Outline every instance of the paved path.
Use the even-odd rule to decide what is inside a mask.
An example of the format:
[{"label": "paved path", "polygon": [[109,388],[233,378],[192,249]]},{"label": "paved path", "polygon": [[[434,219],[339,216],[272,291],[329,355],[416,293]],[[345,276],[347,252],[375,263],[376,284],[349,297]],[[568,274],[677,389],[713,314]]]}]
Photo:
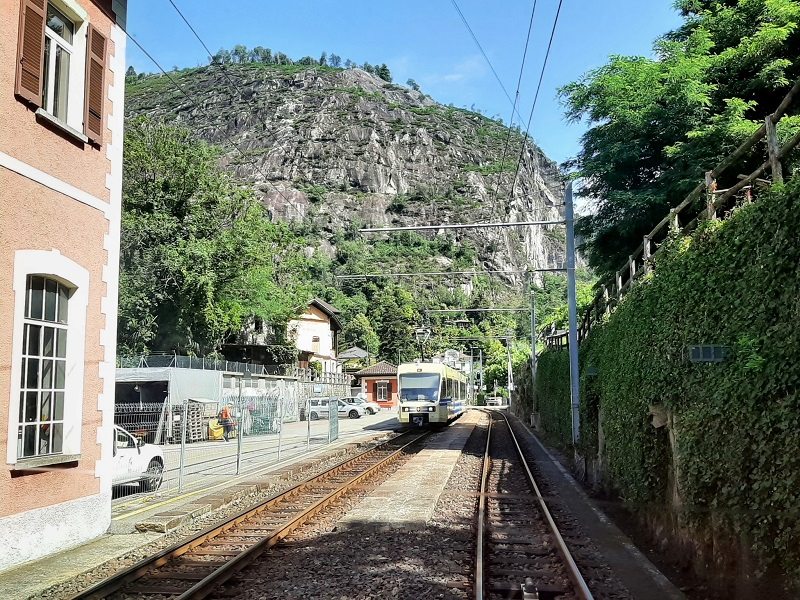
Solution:
[{"label": "paved path", "polygon": [[526,426],[528,446],[533,452],[536,468],[550,485],[552,495],[557,497],[559,501],[576,521],[584,532],[593,542],[611,569],[636,600],[685,600],[685,595],[654,566],[621,530],[599,509],[577,481],[572,476],[544,446]]},{"label": "paved path", "polygon": [[362,526],[396,528],[423,528],[431,518],[438,500],[475,426],[482,419],[479,411],[468,411],[444,431],[435,434],[422,450],[404,464],[387,480],[373,491],[339,521],[338,528],[350,528]]}]

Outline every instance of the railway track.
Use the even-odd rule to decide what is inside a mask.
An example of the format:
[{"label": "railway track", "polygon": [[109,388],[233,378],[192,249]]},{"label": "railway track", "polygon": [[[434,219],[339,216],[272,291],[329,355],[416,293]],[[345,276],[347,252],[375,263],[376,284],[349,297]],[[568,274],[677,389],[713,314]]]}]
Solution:
[{"label": "railway track", "polygon": [[490,411],[491,418],[484,455],[478,511],[477,540],[474,582],[475,600],[494,598],[518,598],[544,600],[551,598],[575,598],[589,600],[593,597],[553,519],[506,416],[500,412]]},{"label": "railway track", "polygon": [[83,600],[107,598],[136,598],[142,600],[150,598],[183,600],[205,598],[219,585],[332,503],[393,463],[429,434],[412,432],[404,434],[343,462],[326,471],[234,516],[224,523],[208,529],[126,569],[74,596],[71,600]]}]

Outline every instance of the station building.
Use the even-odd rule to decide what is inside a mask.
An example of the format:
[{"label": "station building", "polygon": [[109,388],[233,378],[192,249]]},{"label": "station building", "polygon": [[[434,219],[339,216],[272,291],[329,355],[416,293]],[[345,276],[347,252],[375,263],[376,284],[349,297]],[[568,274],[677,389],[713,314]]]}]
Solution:
[{"label": "station building", "polygon": [[75,546],[107,531],[111,515],[111,481],[122,169],[126,0],[0,0],[0,175],[0,447],[4,458],[0,475],[0,570]]},{"label": "station building", "polygon": [[353,373],[354,377],[358,380],[361,387],[361,392],[367,400],[376,402],[383,408],[392,409],[398,407],[398,398],[399,386],[396,366],[386,361],[382,361]]}]

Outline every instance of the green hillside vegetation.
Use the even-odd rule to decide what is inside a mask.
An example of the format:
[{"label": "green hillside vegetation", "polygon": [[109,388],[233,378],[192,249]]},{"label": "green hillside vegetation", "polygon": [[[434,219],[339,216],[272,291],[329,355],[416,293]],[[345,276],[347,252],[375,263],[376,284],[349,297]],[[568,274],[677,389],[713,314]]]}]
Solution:
[{"label": "green hillside vegetation", "polygon": [[[313,218],[294,223],[273,223],[249,188],[238,185],[219,166],[220,149],[197,139],[186,129],[141,117],[129,121],[126,128],[121,251],[119,347],[121,355],[169,351],[194,355],[215,355],[228,335],[238,331],[251,317],[259,317],[277,333],[275,360],[291,362],[293,354],[290,345],[280,338],[288,320],[302,311],[313,296],[323,297],[342,310],[343,345],[360,345],[376,359],[409,360],[420,355],[413,328],[425,323],[425,309],[519,304],[518,294],[501,279],[482,275],[470,281],[437,278],[379,279],[336,281],[335,275],[381,272],[443,271],[440,260],[449,260],[448,270],[479,270],[477,251],[466,241],[448,237],[405,232],[370,240],[358,234],[358,221],[331,235],[315,227]],[[512,331],[522,339],[528,339],[528,314],[466,314],[432,315],[428,321],[436,333],[424,349],[426,356],[453,347],[467,350],[470,345],[450,338],[464,336],[498,336]],[[487,384],[504,386],[507,378],[506,350],[502,341],[486,340],[470,344],[485,354]],[[563,319],[564,278],[548,276],[538,298],[541,322]],[[528,344],[518,341],[513,347],[514,365],[519,366],[529,358]],[[321,202],[326,188],[309,184],[305,190]],[[319,250],[323,238],[336,248],[332,257]],[[469,295],[461,287],[468,282],[473,287]],[[467,319],[467,326],[454,324],[455,319]]]},{"label": "green hillside vegetation", "polygon": [[[756,555],[761,576],[776,568],[800,582],[799,524],[795,514],[800,501],[800,341],[798,291],[800,287],[800,248],[795,240],[800,226],[800,179],[795,179],[735,211],[727,221],[706,222],[691,237],[673,239],[658,256],[655,271],[630,291],[607,320],[596,328],[581,347],[582,454],[592,459],[598,451],[598,411],[602,412],[603,459],[607,467],[608,485],[628,503],[646,512],[670,503],[670,482],[677,478],[679,518],[703,531],[731,535]],[[537,380],[537,407],[550,440],[562,446],[570,446],[570,429],[567,352],[554,351],[541,356]],[[723,363],[695,364],[688,361],[689,345],[718,344],[728,348],[728,358]],[[663,407],[668,412],[675,446],[671,446],[666,428],[656,429],[651,423],[650,406]]]}]

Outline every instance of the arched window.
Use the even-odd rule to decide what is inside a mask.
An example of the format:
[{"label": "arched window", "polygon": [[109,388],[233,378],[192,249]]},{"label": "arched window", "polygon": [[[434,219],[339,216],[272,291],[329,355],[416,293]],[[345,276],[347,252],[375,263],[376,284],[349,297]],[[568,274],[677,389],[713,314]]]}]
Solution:
[{"label": "arched window", "polygon": [[17,458],[61,453],[63,448],[64,414],[64,403],[66,384],[66,362],[68,327],[68,306],[71,289],[53,278],[29,274],[26,279],[19,409],[19,420],[17,436]]}]

